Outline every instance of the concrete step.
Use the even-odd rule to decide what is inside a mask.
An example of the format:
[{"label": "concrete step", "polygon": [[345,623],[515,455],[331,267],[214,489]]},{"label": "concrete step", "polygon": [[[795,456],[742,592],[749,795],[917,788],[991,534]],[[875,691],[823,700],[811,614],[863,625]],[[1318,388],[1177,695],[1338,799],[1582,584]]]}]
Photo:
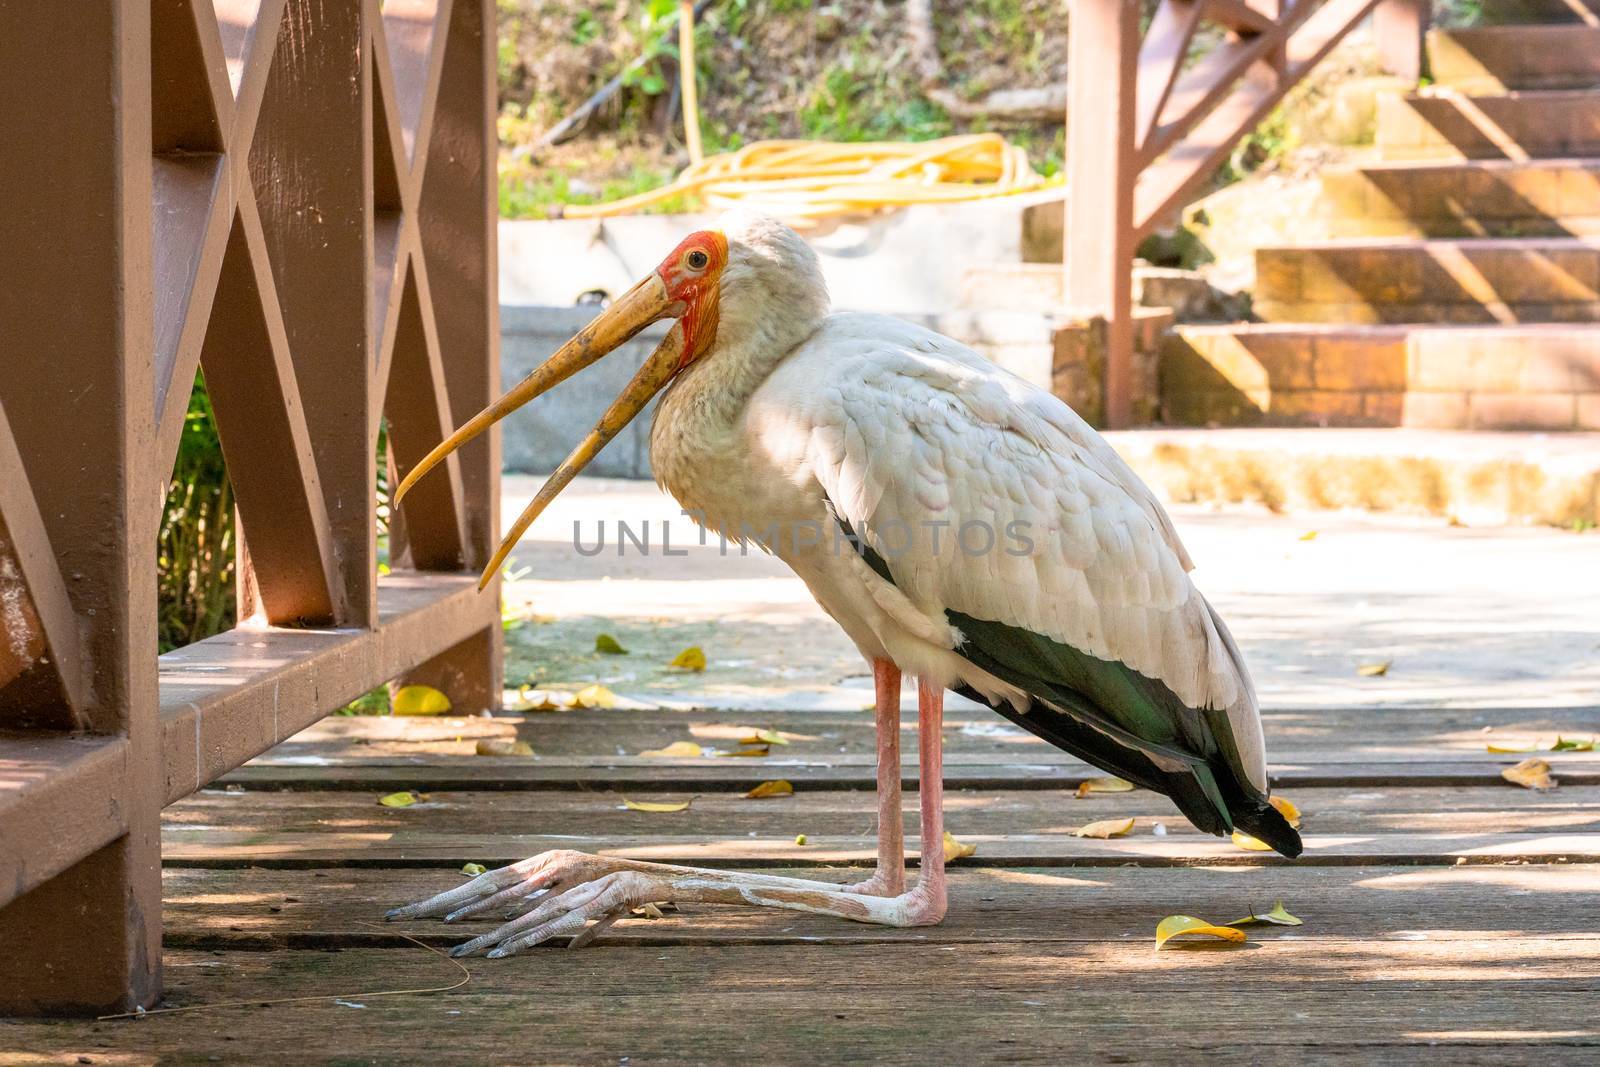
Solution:
[{"label": "concrete step", "polygon": [[1470,433],[1398,429],[1160,429],[1107,432],[1106,436],[1148,484],[1167,499],[1179,502],[1262,504],[1274,510],[1358,509],[1447,517],[1473,525],[1498,523],[1593,524],[1600,518],[1600,434]]},{"label": "concrete step", "polygon": [[1378,99],[1377,146],[1383,158],[1391,160],[1431,158],[1492,159],[1600,157],[1600,92],[1575,90],[1518,91],[1500,95],[1471,95],[1445,90],[1425,93],[1385,94]]},{"label": "concrete step", "polygon": [[1600,327],[1545,325],[1506,327],[1238,325],[1179,326],[1168,336],[1161,351],[1160,381],[1162,421],[1182,425],[1366,426],[1549,431],[1600,430]]},{"label": "concrete step", "polygon": [[1508,160],[1418,161],[1329,168],[1320,176],[1329,238],[1417,236],[1436,237],[1515,236],[1568,236],[1600,233],[1600,158],[1517,162]]},{"label": "concrete step", "polygon": [[1600,87],[1600,25],[1545,25],[1477,27],[1468,29],[1431,31],[1426,39],[1433,84],[1471,94],[1490,95],[1513,90],[1577,89]]},{"label": "concrete step", "polygon": [[1255,313],[1267,322],[1369,324],[1385,323],[1488,324],[1600,322],[1600,238],[1526,238],[1341,240],[1257,249]]}]

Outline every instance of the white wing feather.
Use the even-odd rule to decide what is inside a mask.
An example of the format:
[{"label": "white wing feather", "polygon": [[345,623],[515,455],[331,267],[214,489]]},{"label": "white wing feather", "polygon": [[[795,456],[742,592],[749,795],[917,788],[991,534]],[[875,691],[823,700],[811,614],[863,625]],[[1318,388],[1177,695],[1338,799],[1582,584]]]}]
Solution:
[{"label": "white wing feather", "polygon": [[[1160,680],[1190,707],[1225,708],[1247,773],[1259,788],[1265,788],[1264,753],[1253,689],[1236,650],[1187,574],[1191,563],[1159,502],[1109,444],[1061,401],[1001,369],[963,345],[894,318],[836,314],[778,372],[796,387],[774,390],[790,408],[782,420],[790,430],[808,431],[805,465],[842,515],[889,558],[899,590],[921,610],[935,615],[945,609],[1030,630]],[[964,547],[957,537],[961,523],[986,524],[996,540],[986,551],[981,526],[973,526]],[[1030,555],[1005,533],[1013,522],[1037,544]],[[939,551],[934,552],[932,525],[942,521]],[[902,529],[915,535],[900,552]]]}]

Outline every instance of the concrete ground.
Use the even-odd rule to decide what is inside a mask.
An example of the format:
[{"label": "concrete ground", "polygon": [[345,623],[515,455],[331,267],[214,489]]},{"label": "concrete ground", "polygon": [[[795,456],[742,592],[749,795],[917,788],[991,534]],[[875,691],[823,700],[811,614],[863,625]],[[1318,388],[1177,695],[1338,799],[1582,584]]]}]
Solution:
[{"label": "concrete ground", "polygon": [[[1445,520],[1331,512],[1272,514],[1263,510],[1181,505],[1169,509],[1197,566],[1195,580],[1229,622],[1245,653],[1265,707],[1428,705],[1527,707],[1600,703],[1600,535],[1541,528],[1450,526]],[[859,708],[871,703],[871,678],[851,645],[778,560],[707,542],[669,497],[647,482],[580,478],[547,510],[515,552],[506,591],[507,609],[524,620],[507,634],[507,683],[572,690],[599,681],[623,697],[643,703],[736,708]],[[543,479],[506,476],[503,525],[509,525]],[[703,674],[671,669],[668,661],[687,646],[701,646],[709,663]],[[648,525],[648,553],[631,542],[618,554],[617,523],[637,536]],[[611,634],[630,654],[599,655],[594,639]],[[1388,662],[1386,674],[1362,675],[1361,667]],[[606,546],[593,554],[601,522]],[[574,527],[586,553],[574,548]],[[662,530],[674,555],[663,553]]]}]

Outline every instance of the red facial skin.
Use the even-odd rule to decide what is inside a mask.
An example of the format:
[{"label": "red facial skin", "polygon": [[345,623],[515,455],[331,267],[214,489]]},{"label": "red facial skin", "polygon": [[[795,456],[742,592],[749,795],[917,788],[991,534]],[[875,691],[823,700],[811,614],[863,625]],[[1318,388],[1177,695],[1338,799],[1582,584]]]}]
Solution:
[{"label": "red facial skin", "polygon": [[[671,299],[684,308],[678,316],[684,335],[685,345],[679,371],[704,354],[714,340],[718,321],[720,273],[727,261],[728,251],[726,238],[720,232],[709,230],[693,233],[681,242],[657,269]],[[697,268],[691,264],[697,251],[705,256],[705,264]]]}]

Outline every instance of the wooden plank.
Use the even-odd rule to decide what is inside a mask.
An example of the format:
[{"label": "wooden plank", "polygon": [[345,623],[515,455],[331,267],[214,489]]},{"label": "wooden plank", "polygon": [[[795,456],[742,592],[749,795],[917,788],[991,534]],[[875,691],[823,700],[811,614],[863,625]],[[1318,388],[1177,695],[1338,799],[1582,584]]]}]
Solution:
[{"label": "wooden plank", "polygon": [[[571,849],[635,859],[726,868],[873,863],[877,838],[866,835],[807,835],[807,845],[797,845],[792,836],[721,836],[673,833],[665,829],[632,835],[424,832],[401,828],[370,832],[268,833],[172,828],[164,834],[163,862],[170,866],[383,867],[406,866],[458,867],[470,861],[498,867],[553,849]],[[1600,835],[1576,833],[1390,833],[1304,834],[1305,854],[1292,862],[1274,853],[1245,851],[1228,840],[1199,835],[1156,835],[1148,828],[1138,835],[1104,841],[1064,834],[962,834],[962,841],[978,846],[968,865],[1096,867],[1132,864],[1161,867],[1212,865],[1250,866],[1295,863],[1302,865],[1441,865],[1518,862],[1541,863],[1600,863]],[[907,833],[906,851],[917,852],[915,836]]]},{"label": "wooden plank", "polygon": [[128,827],[126,806],[128,746],[126,738],[37,733],[0,734],[0,907],[49,880],[92,852],[125,833]]},{"label": "wooden plank", "polygon": [[468,961],[469,985],[445,995],[364,999],[347,995],[362,990],[448,986],[461,976],[452,964],[424,951],[167,952],[166,969],[173,1006],[303,994],[341,998],[272,1009],[219,1009],[113,1024],[30,1022],[4,1027],[7,1046],[69,1062],[80,1053],[101,1061],[111,1046],[120,1059],[335,1062],[358,1058],[476,1062],[789,1063],[803,1061],[926,1064],[934,1048],[939,1062],[1054,1064],[1081,1048],[1132,1062],[1166,1062],[1212,1055],[1226,1062],[1406,1062],[1417,1057],[1490,1064],[1532,1054],[1541,1063],[1592,1062],[1600,1037],[1588,1011],[1600,986],[1600,939],[1537,939],[1372,944],[1358,940],[1310,945],[1287,934],[1263,934],[1256,948],[1152,951],[1148,938],[1081,943],[926,946],[906,931],[907,943],[849,950],[830,945],[667,945],[645,952],[603,947],[581,952],[539,951],[504,962]]},{"label": "wooden plank", "polygon": [[[1589,936],[1582,918],[1600,874],[1600,866],[1578,865],[1563,867],[1349,867],[1334,869],[1271,865],[1252,869],[1202,867],[1181,871],[1132,867],[1066,872],[1058,868],[951,868],[951,907],[943,924],[923,930],[905,931],[771,909],[690,906],[663,921],[630,921],[617,926],[615,939],[635,945],[828,942],[838,944],[1056,942],[1148,940],[1156,922],[1175,909],[1225,922],[1280,901],[1306,924],[1291,933],[1304,941],[1450,941]],[[455,944],[481,932],[492,919],[448,925],[431,919],[374,927],[388,908],[450,888],[454,874],[440,870],[323,868],[310,870],[168,868],[164,873],[167,947],[252,950],[342,946],[405,947],[401,932],[440,946]],[[794,868],[771,872],[844,884],[860,879],[859,870]],[[1263,937],[1290,931],[1254,929]]]},{"label": "wooden plank", "polygon": [[[490,719],[457,716],[421,719],[363,716],[324,719],[293,738],[282,753],[327,758],[462,754],[479,737],[513,737],[530,742],[541,755],[560,756],[641,751],[685,739],[727,750],[752,731],[772,729],[785,732],[791,744],[773,748],[777,755],[875,751],[873,718],[869,711],[696,709],[618,710],[591,709],[503,715]],[[1552,708],[1359,708],[1269,709],[1262,714],[1269,755],[1321,753],[1343,759],[1400,756],[1413,760],[1447,754],[1485,755],[1488,742],[1552,744],[1557,735],[1580,738],[1600,736],[1600,707]],[[946,757],[970,753],[1010,754],[1026,760],[1057,751],[1051,745],[981,709],[954,708],[947,712],[944,732]],[[902,730],[914,730],[915,715],[902,717]]]},{"label": "wooden plank", "polygon": [[[515,760],[430,756],[410,759],[330,760],[319,757],[270,756],[239,768],[221,781],[257,789],[330,790],[586,790],[615,788],[630,790],[745,791],[762,780],[780,778],[814,789],[871,789],[876,785],[872,760],[851,754],[818,761],[793,758],[665,760],[633,756],[549,757]],[[1460,757],[1427,761],[1281,762],[1271,768],[1276,788],[1419,786],[1490,786],[1502,784],[1501,771],[1515,763],[1515,757]],[[1041,753],[1037,762],[1014,763],[976,757],[952,758],[945,764],[943,779],[947,789],[1074,789],[1081,781],[1104,773],[1080,762]],[[1600,785],[1600,761],[1589,754],[1546,754],[1559,780],[1570,785]],[[915,766],[903,767],[902,785],[909,790],[919,778]]]},{"label": "wooden plank", "polygon": [[472,576],[395,574],[378,581],[379,626],[373,630],[234,630],[166,654],[160,658],[160,701],[167,803],[180,798],[311,723],[340,702],[347,701],[482,629],[496,603],[491,595],[477,592]]},{"label": "wooden plank", "polygon": [[[718,837],[871,834],[876,807],[866,791],[800,791],[794,795],[754,801],[728,793],[622,792],[598,787],[594,792],[437,792],[403,811],[382,807],[371,792],[246,792],[206,789],[167,809],[163,817],[168,829],[267,833],[407,831],[485,835],[534,829],[544,835],[645,836],[655,833],[700,834]],[[1504,784],[1471,788],[1309,789],[1293,793],[1307,831],[1322,834],[1375,833],[1600,833],[1600,787],[1569,786],[1541,793]],[[1197,834],[1167,797],[1143,790],[1076,798],[1071,790],[960,791],[946,794],[947,825],[954,834],[1064,833],[1093,820],[1134,817],[1137,834],[1149,834],[1158,821],[1172,834]],[[693,801],[687,812],[643,813],[624,808],[624,796],[637,801]],[[917,802],[906,797],[907,824],[917,825]]]}]

